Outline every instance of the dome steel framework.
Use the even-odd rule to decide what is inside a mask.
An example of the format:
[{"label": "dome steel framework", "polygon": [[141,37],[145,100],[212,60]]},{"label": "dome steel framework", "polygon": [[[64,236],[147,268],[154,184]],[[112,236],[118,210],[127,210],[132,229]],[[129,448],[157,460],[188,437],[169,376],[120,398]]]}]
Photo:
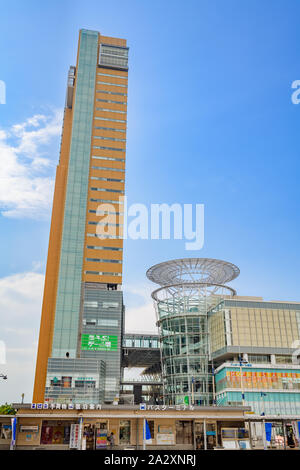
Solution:
[{"label": "dome steel framework", "polygon": [[168,261],[152,266],[146,273],[149,280],[162,286],[185,283],[219,284],[223,285],[224,283],[229,282],[236,278],[240,272],[239,268],[233,264],[222,260],[207,258],[188,258],[184,259],[177,259]]},{"label": "dome steel framework", "polygon": [[191,403],[199,405],[210,405],[213,401],[212,384],[213,378],[210,361],[210,335],[209,316],[213,307],[220,303],[223,298],[231,297],[236,295],[235,290],[223,284],[236,278],[240,272],[238,267],[231,263],[225,261],[207,258],[188,258],[172,260],[158,264],[150,268],[146,274],[148,279],[161,286],[152,293],[157,317],[157,325],[160,331],[161,364],[164,393],[164,403],[173,404]]},{"label": "dome steel framework", "polygon": [[207,297],[212,295],[216,295],[216,297],[225,296],[235,296],[236,292],[232,287],[226,286],[222,284],[197,282],[198,283],[184,282],[186,283],[174,284],[170,285],[161,287],[152,292],[151,296],[154,301],[159,302],[171,298],[175,301],[177,297],[178,298],[185,296],[189,298],[196,294],[199,298],[202,297]]}]

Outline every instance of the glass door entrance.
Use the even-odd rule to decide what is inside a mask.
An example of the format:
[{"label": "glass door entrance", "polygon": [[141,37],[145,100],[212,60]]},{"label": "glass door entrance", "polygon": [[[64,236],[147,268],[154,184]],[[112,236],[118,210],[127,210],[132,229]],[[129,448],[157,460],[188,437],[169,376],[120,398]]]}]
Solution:
[{"label": "glass door entrance", "polygon": [[176,444],[193,445],[193,425],[192,421],[183,421],[179,420],[181,421],[176,421]]},{"label": "glass door entrance", "polygon": [[207,449],[214,449],[215,446],[216,448],[216,424],[214,423],[207,423],[206,426],[206,431],[207,445]]},{"label": "glass door entrance", "polygon": [[204,450],[204,426],[203,422],[195,422],[195,427],[194,425],[195,433],[195,449],[198,450]]},{"label": "glass door entrance", "polygon": [[[200,422],[195,421],[194,425],[195,439],[195,449],[198,450],[204,450],[205,448],[205,429],[204,422]],[[216,445],[217,440],[216,431],[216,423],[206,423],[206,448],[208,449],[212,449],[217,446]]]}]

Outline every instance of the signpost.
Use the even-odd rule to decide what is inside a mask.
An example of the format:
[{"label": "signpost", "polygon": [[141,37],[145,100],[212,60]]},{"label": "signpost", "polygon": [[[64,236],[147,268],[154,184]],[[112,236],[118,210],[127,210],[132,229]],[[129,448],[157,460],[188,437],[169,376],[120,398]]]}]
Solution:
[{"label": "signpost", "polygon": [[16,439],[16,434],[17,418],[15,417],[13,418],[11,418],[11,427],[12,431],[11,438],[10,450],[14,450],[15,449]]}]

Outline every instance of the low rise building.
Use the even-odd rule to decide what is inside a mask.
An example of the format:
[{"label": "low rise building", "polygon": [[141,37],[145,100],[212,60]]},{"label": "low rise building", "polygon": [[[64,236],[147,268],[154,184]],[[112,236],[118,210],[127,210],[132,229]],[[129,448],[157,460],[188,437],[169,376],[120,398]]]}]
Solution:
[{"label": "low rise building", "polygon": [[[114,449],[143,449],[143,432],[144,420],[147,420],[151,434],[151,441],[146,442],[146,449],[171,450],[175,449],[179,450],[210,449],[226,447],[228,430],[230,430],[230,441],[234,441],[237,448],[246,446],[250,447],[249,431],[245,413],[250,409],[246,407],[198,407],[182,405],[174,406],[161,405],[119,406],[100,405],[90,409],[91,405],[79,405],[71,409],[63,409],[61,405],[54,405],[47,409],[43,409],[43,405],[15,405],[17,409],[16,420],[16,439],[15,448],[21,450],[43,449],[48,450],[62,450],[80,448],[91,450],[98,450],[110,448],[109,436],[113,433],[114,437]],[[7,429],[6,439],[1,440],[0,449],[9,448],[11,440],[11,417],[0,417],[1,429]]]}]

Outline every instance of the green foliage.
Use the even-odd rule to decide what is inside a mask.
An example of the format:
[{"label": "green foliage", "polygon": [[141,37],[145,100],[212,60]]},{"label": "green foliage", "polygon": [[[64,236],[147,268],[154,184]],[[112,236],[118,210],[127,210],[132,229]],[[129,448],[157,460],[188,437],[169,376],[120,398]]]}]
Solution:
[{"label": "green foliage", "polygon": [[16,410],[12,407],[12,405],[5,403],[4,405],[0,405],[0,415],[14,415],[16,414]]}]

